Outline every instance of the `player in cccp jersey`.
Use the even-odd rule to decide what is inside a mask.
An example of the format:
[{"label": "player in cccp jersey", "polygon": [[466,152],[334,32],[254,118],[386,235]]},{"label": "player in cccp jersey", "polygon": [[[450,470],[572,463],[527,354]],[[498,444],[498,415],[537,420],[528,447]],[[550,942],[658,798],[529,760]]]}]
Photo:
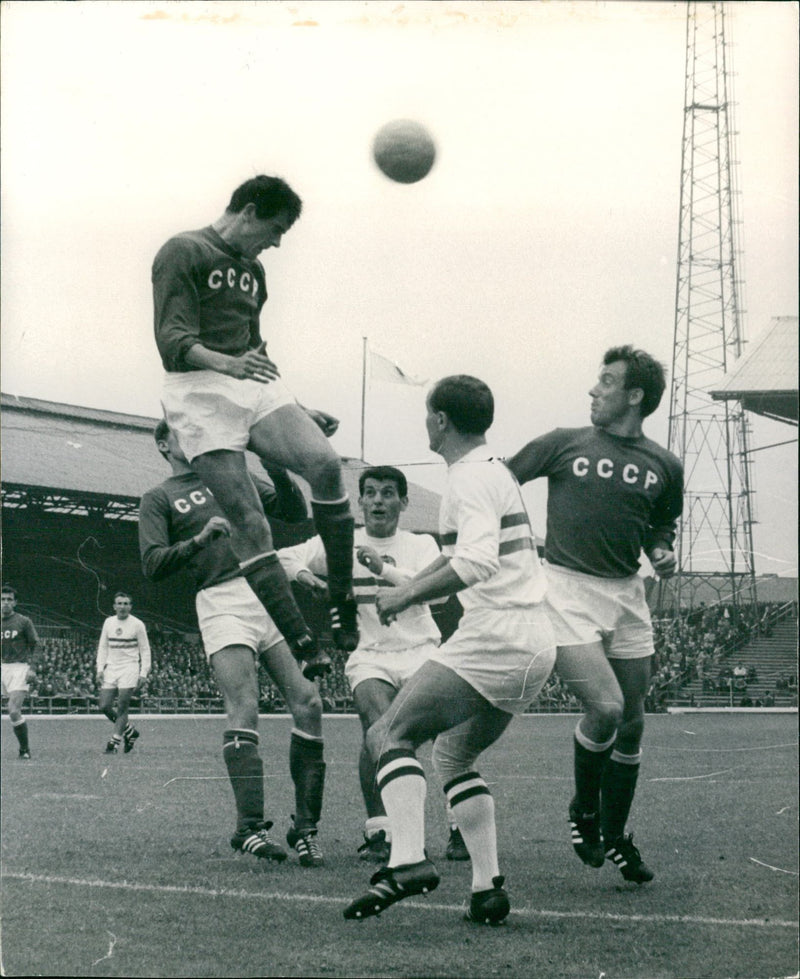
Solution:
[{"label": "player in cccp jersey", "polygon": [[[274,550],[271,532],[246,465],[244,451],[250,449],[266,462],[303,475],[311,487],[313,516],[327,553],[330,626],[337,647],[352,652],[358,641],[356,605],[352,595],[353,521],[342,477],[341,462],[325,438],[335,432],[339,422],[325,413],[303,409],[284,385],[260,335],[259,316],[267,297],[264,269],[257,257],[262,250],[277,246],[301,213],[301,200],[285,182],[275,177],[257,176],[237,187],[224,214],[210,226],[173,237],[157,252],[152,271],[156,340],[165,371],[162,399],[165,417],[183,452],[230,522],[231,544],[247,580],[298,658],[310,662],[316,650],[316,641],[303,619]],[[320,663],[330,667],[328,654],[319,653]]]},{"label": "player in cccp jersey", "polygon": [[519,487],[501,461],[491,458],[484,435],[493,421],[494,403],[490,389],[479,379],[459,374],[439,380],[428,395],[426,424],[430,448],[448,463],[448,478],[440,509],[441,555],[409,581],[378,593],[377,610],[385,625],[414,605],[458,592],[464,613],[456,630],[403,686],[390,708],[369,730],[366,743],[378,767],[378,784],[393,834],[389,865],[372,876],[370,889],[344,909],[345,919],[361,919],[376,915],[403,898],[435,889],[440,875],[425,853],[424,821],[426,786],[424,771],[414,752],[422,744],[435,738],[432,759],[472,860],[472,889],[467,919],[482,924],[499,924],[511,910],[498,865],[494,804],[488,785],[474,768],[478,756],[499,738],[512,719],[534,700],[550,674],[555,656],[553,634],[543,603],[545,583]]},{"label": "player in cccp jersey", "polygon": [[2,692],[8,696],[8,713],[19,747],[19,758],[25,760],[31,759],[27,722],[21,711],[29,689],[28,683],[33,674],[36,661],[40,648],[39,639],[32,621],[28,617],[16,612],[16,590],[9,585],[3,585],[0,594],[0,611],[2,626],[2,661],[1,665],[2,679]]},{"label": "player in cccp jersey", "polygon": [[[229,541],[230,526],[212,496],[187,461],[166,421],[161,421],[154,431],[157,447],[172,467],[173,475],[141,497],[139,533],[143,571],[146,578],[157,581],[183,570],[192,576],[195,586],[197,615],[204,646],[225,702],[229,727],[223,735],[223,755],[232,786],[237,812],[236,831],[230,842],[234,850],[275,861],[285,860],[286,852],[268,836],[272,823],[264,820],[263,764],[259,753],[258,716],[259,695],[257,661],[259,655],[293,715],[289,763],[295,790],[296,811],[286,840],[297,852],[302,866],[319,867],[324,861],[316,833],[322,806],[325,769],[322,733],[322,702],[315,684],[302,675],[297,661],[245,579]],[[255,484],[266,513],[293,523],[307,517],[306,503],[298,487],[285,472],[271,468],[272,487],[259,479]]]},{"label": "player in cccp jersey", "polygon": [[[395,621],[385,626],[379,620],[375,603],[379,588],[400,585],[431,564],[440,554],[434,537],[398,529],[399,519],[408,504],[408,486],[406,476],[392,465],[365,468],[359,476],[359,505],[364,517],[364,527],[355,531],[355,557],[361,568],[354,579],[354,591],[359,608],[360,640],[357,650],[349,656],[345,669],[365,737],[368,729],[389,707],[402,686],[440,644],[441,636],[427,603],[416,605],[399,614]],[[363,859],[385,864],[389,858],[391,835],[389,823],[377,788],[375,764],[363,743],[359,759],[360,784],[367,814],[363,844],[360,850]],[[327,570],[324,548],[319,536],[277,552],[290,580],[295,581],[324,596]],[[468,859],[459,830],[451,826],[448,854],[450,859]]]},{"label": "player in cccp jersey", "polygon": [[[117,753],[119,746],[124,742],[124,753],[131,752],[140,733],[128,722],[128,711],[132,697],[145,683],[151,667],[151,653],[149,641],[144,623],[131,614],[132,600],[128,593],[120,591],[115,594],[114,601],[115,614],[104,621],[98,645],[96,667],[99,690],[98,707],[114,725],[114,732],[105,749],[107,754]],[[118,702],[116,710],[113,705],[118,694]]]},{"label": "player in cccp jersey", "polygon": [[644,718],[644,700],[650,681],[653,633],[642,580],[638,575],[640,554],[644,550],[657,574],[665,578],[675,573],[676,561],[673,549],[676,521],[682,511],[683,477],[681,464],[675,456],[643,435],[642,420],[656,410],[666,385],[663,367],[645,352],[626,345],[606,351],[597,382],[590,391],[592,427],[556,430],[530,442],[507,463],[521,483],[543,476],[549,477],[545,553],[548,584],[547,599],[558,643],[557,672],[587,710],[576,727],[574,738],[575,794],[569,809],[573,846],[582,861],[597,868],[608,858],[618,866],[626,880],[642,883],[654,878],[625,829],[632,803],[640,765]]}]

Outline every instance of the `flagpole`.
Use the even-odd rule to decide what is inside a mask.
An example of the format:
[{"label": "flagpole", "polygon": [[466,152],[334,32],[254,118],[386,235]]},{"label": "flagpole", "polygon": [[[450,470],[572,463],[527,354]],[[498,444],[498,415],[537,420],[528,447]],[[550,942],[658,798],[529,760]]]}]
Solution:
[{"label": "flagpole", "polygon": [[365,411],[366,387],[367,337],[362,337],[363,344],[362,359],[362,387],[361,410],[361,432],[360,455],[362,461],[365,461]]}]

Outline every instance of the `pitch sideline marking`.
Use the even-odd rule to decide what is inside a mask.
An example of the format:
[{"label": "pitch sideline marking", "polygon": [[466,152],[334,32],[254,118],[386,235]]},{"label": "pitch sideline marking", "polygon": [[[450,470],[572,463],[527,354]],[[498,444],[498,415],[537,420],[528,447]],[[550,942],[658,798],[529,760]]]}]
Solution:
[{"label": "pitch sideline marking", "polygon": [[[349,903],[346,899],[328,896],[277,892],[255,892],[239,889],[216,889],[192,886],[162,885],[147,884],[124,881],[118,882],[21,873],[3,873],[2,878],[32,883],[56,884],[157,893],[184,894],[211,898],[230,897],[251,900],[286,901],[341,905]],[[731,919],[684,915],[653,915],[544,910],[523,908],[511,910],[511,916],[525,918],[586,919],[623,922],[693,924],[699,925],[768,928],[773,927],[798,929],[798,922],[794,921],[759,919]],[[464,910],[465,905],[439,904],[429,902],[407,901],[407,906],[427,910],[459,912]]]}]

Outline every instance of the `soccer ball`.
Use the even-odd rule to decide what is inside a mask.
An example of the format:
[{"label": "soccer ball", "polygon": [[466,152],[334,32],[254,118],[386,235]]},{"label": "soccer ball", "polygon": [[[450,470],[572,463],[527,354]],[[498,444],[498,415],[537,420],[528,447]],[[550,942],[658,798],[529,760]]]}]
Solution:
[{"label": "soccer ball", "polygon": [[424,126],[412,120],[401,119],[392,121],[383,126],[376,135],[373,144],[373,157],[380,170],[390,179],[397,182],[407,184],[415,183],[427,176],[433,166],[436,155],[436,148],[432,137]]}]

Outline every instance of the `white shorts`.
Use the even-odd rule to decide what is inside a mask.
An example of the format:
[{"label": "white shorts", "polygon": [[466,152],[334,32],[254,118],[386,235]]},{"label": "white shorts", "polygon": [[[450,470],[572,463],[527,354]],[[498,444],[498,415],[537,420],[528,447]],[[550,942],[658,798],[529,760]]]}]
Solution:
[{"label": "white shorts", "polygon": [[247,379],[241,380],[210,370],[171,372],[165,375],[162,393],[162,406],[167,423],[176,436],[183,452],[189,461],[201,454],[220,449],[243,451],[248,447],[251,430],[256,423],[283,405],[296,404],[295,398],[280,379],[265,383]]},{"label": "white shorts", "polygon": [[556,649],[552,628],[544,605],[523,608],[481,609],[466,611],[452,636],[430,655],[430,659],[448,667],[465,680],[493,705],[512,714],[522,713],[538,695],[551,672],[555,663]]},{"label": "white shorts", "polygon": [[133,689],[138,685],[140,674],[140,669],[138,661],[131,662],[124,661],[112,663],[107,663],[103,673],[102,689]]},{"label": "white shorts", "polygon": [[646,600],[643,579],[637,575],[614,579],[603,578],[553,565],[545,565],[548,584],[546,602],[559,646],[584,645],[601,642],[609,659],[636,659],[650,657],[654,652],[652,623]]},{"label": "white shorts", "polygon": [[207,659],[226,646],[241,645],[248,647],[258,654],[282,641],[283,637],[244,578],[238,577],[199,591],[196,597],[196,612]]},{"label": "white shorts", "polygon": [[404,650],[377,651],[368,649],[358,650],[349,656],[344,671],[352,691],[364,680],[375,679],[382,680],[399,690],[406,682],[436,650],[437,646],[431,643]]},{"label": "white shorts", "polygon": [[27,681],[27,677],[29,666],[27,663],[2,663],[0,666],[2,689],[2,695],[8,695],[14,692],[30,690]]}]

